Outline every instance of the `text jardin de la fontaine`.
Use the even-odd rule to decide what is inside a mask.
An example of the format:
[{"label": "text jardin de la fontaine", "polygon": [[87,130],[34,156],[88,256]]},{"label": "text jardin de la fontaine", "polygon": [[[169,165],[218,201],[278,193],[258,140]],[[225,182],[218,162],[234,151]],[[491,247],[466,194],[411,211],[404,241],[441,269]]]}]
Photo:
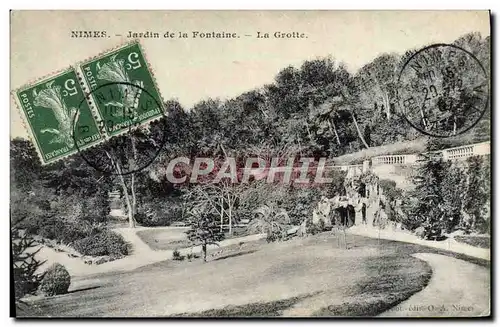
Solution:
[{"label": "text jardin de la fontaine", "polygon": [[[171,39],[178,38],[209,39],[237,39],[243,37],[251,37],[259,39],[269,39],[273,38],[278,39],[299,39],[308,38],[307,33],[292,31],[282,31],[264,32],[258,31],[253,33],[240,35],[239,33],[222,31],[203,31],[205,32],[197,31],[186,32],[178,31],[176,32],[172,31],[160,32],[144,31],[140,32],[134,31],[128,31],[126,35],[119,34],[115,34],[115,36],[124,36],[131,39],[144,38],[166,38]],[[103,38],[113,36],[109,31],[77,31],[73,30],[70,34],[72,38]]]}]

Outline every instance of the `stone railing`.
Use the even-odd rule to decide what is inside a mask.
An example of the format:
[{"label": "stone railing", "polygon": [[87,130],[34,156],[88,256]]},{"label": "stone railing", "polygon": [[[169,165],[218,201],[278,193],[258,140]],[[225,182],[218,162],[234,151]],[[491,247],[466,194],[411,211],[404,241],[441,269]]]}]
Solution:
[{"label": "stone railing", "polygon": [[[441,150],[440,152],[442,155],[444,160],[458,160],[465,159],[472,156],[486,155],[490,154],[490,142],[485,142],[479,143]],[[388,155],[373,157],[372,162],[373,165],[400,165],[415,164],[418,160],[419,154],[408,154],[406,155]]]},{"label": "stone railing", "polygon": [[485,155],[490,154],[490,141],[486,142],[468,145],[442,150],[443,158],[445,160],[458,160],[465,159],[472,156]]},{"label": "stone railing", "polygon": [[399,165],[412,164],[416,162],[417,160],[417,155],[411,154],[407,155],[388,155],[373,157],[372,160],[372,164],[375,165]]},{"label": "stone railing", "polygon": [[[412,165],[418,163],[421,156],[420,154],[404,154],[400,155],[385,155],[373,157],[371,159],[365,160],[363,164],[353,165],[337,165],[339,166],[331,165],[326,167],[327,169],[347,171],[348,177],[357,176],[372,170],[374,166],[397,166]],[[445,149],[440,151],[444,160],[459,160],[474,156],[486,155],[490,154],[490,141],[468,145],[452,148]],[[384,167],[378,167],[381,169]]]}]

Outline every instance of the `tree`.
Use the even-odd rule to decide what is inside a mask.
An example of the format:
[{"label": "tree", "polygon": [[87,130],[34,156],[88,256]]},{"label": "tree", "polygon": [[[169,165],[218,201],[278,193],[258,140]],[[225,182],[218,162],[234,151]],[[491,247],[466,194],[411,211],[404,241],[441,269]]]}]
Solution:
[{"label": "tree", "polygon": [[417,168],[417,173],[414,178],[415,190],[409,194],[409,197],[414,198],[410,206],[407,204],[404,209],[409,210],[406,216],[415,217],[425,229],[425,236],[428,238],[436,238],[441,236],[441,231],[444,226],[446,214],[446,209],[443,205],[444,203],[443,198],[442,187],[445,171],[445,164],[441,157],[431,153],[426,155],[424,162]]},{"label": "tree", "polygon": [[39,180],[42,169],[42,167],[35,149],[33,145],[30,141],[20,138],[16,138],[10,142],[10,155],[11,177],[11,182],[16,184],[18,188],[24,191],[28,191],[32,189],[34,184],[39,183]]},{"label": "tree", "polygon": [[11,228],[11,244],[13,271],[12,272],[14,283],[14,293],[16,308],[25,303],[21,299],[26,295],[35,293],[44,275],[38,272],[39,268],[45,263],[36,259],[36,255],[40,250],[41,248],[36,249],[36,242],[29,234],[19,228],[19,222],[14,222]]},{"label": "tree", "polygon": [[344,66],[340,65],[337,69],[335,77],[335,88],[337,92],[338,97],[332,101],[336,102],[340,107],[340,110],[344,110],[349,112],[357,132],[359,138],[362,142],[365,148],[369,148],[369,146],[364,138],[363,133],[361,132],[359,124],[357,120],[357,113],[361,108],[361,104],[359,101],[359,94],[360,90],[356,83],[354,77],[348,72]]},{"label": "tree", "polygon": [[367,108],[373,105],[374,114],[383,113],[388,121],[391,119],[392,112],[396,95],[396,90],[397,76],[399,72],[399,59],[397,55],[393,54],[382,54],[366,65],[361,68],[356,75],[361,91],[361,98],[365,102],[364,106]]},{"label": "tree", "polygon": [[209,208],[203,205],[193,208],[190,212],[189,223],[190,229],[186,232],[188,239],[196,245],[201,245],[202,249],[204,262],[206,262],[207,252],[207,245],[215,245],[220,246],[216,243],[224,239],[224,234],[221,230],[217,215]]},{"label": "tree", "polygon": [[84,150],[83,154],[88,164],[100,171],[105,175],[112,179],[112,183],[117,183],[120,187],[126,203],[128,219],[130,228],[134,228],[136,224],[135,216],[137,212],[137,201],[136,182],[140,174],[145,174],[144,168],[146,169],[164,145],[166,121],[164,117],[156,121],[152,122],[148,125],[144,126],[130,126],[129,131],[125,134],[120,135],[112,138],[106,142],[97,146]]},{"label": "tree", "polygon": [[240,200],[241,193],[245,187],[245,185],[239,184],[233,184],[222,179],[219,183],[201,183],[191,188],[185,189],[184,199],[194,208],[197,207],[203,207],[208,209],[218,215],[221,224],[219,224],[221,232],[223,231],[224,224],[227,220],[230,235],[232,235],[232,227],[235,220],[235,216]]},{"label": "tree", "polygon": [[275,78],[275,83],[271,84],[266,87],[266,96],[279,115],[285,119],[289,119],[292,113],[300,111],[300,105],[298,99],[298,95],[300,88],[300,71],[290,65],[280,71]]},{"label": "tree", "polygon": [[463,225],[461,212],[462,212],[464,192],[457,192],[457,190],[462,190],[466,187],[464,177],[464,173],[460,166],[449,162],[445,167],[446,171],[444,177],[442,186],[443,206],[446,214],[445,219],[445,224],[447,232],[451,232],[458,225]]},{"label": "tree", "polygon": [[467,227],[473,230],[475,229],[484,230],[488,222],[484,217],[485,206],[488,201],[489,193],[486,192],[485,184],[489,184],[489,180],[484,181],[483,176],[482,158],[478,156],[467,158],[468,169],[467,167],[467,191],[465,192],[464,211],[473,219]]},{"label": "tree", "polygon": [[309,111],[309,117],[311,121],[314,125],[319,127],[317,134],[323,134],[322,128],[325,124],[330,133],[334,138],[338,146],[342,146],[342,142],[340,138],[336,121],[340,120],[339,119],[338,107],[334,105],[331,101],[327,101],[315,107],[311,100]]}]

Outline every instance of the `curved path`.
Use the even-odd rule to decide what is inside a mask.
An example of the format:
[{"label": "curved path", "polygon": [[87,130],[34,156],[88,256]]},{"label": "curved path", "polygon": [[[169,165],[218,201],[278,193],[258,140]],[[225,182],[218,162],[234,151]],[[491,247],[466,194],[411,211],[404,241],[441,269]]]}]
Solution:
[{"label": "curved path", "polygon": [[488,316],[490,313],[490,273],[489,269],[465,261],[442,255],[426,253],[417,253],[412,256],[425,261],[432,267],[433,274],[429,283],[426,288],[412,296],[398,305],[379,315],[381,317],[455,317]]},{"label": "curved path", "polygon": [[362,236],[374,238],[378,238],[402,242],[416,244],[443,250],[464,254],[473,257],[490,261],[491,250],[472,246],[468,244],[458,242],[451,238],[444,241],[436,241],[424,240],[415,235],[408,232],[400,231],[394,231],[389,228],[379,230],[375,228],[361,225],[357,225],[349,228],[349,233]]},{"label": "curved path", "polygon": [[[135,228],[115,228],[114,231],[122,235],[127,242],[131,244],[133,253],[121,259],[108,262],[98,265],[88,265],[79,257],[68,257],[68,254],[64,252],[57,252],[53,249],[42,245],[40,252],[37,255],[37,259],[46,263],[39,270],[43,271],[51,265],[56,262],[64,265],[72,277],[80,277],[97,274],[110,272],[127,271],[133,270],[140,267],[171,259],[173,250],[161,250],[156,251],[150,248],[136,233],[141,230],[152,229],[149,227],[139,227]],[[242,242],[252,242],[266,237],[266,234],[254,234],[246,236],[224,240],[219,243],[219,247],[212,245],[208,246],[209,249],[214,249],[221,248]],[[178,250],[183,254],[191,253],[201,253],[201,245]],[[161,228],[166,229],[177,229],[170,227],[157,227],[157,229]]]}]

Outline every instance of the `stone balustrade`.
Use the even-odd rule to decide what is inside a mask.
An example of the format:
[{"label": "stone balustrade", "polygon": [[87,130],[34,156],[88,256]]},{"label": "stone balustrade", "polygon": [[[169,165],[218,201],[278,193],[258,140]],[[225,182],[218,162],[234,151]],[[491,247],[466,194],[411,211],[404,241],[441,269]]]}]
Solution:
[{"label": "stone balustrade", "polygon": [[379,156],[372,158],[372,161],[373,165],[401,165],[412,164],[416,162],[417,160],[417,155],[411,154],[407,155],[389,155]]},{"label": "stone balustrade", "polygon": [[[363,164],[351,165],[327,166],[326,169],[348,171],[348,177],[356,176],[372,170],[372,166],[389,166],[412,165],[417,163],[420,156],[419,154],[404,154],[400,155],[387,155],[372,157],[371,160],[365,160]],[[462,160],[472,156],[486,155],[490,155],[490,141],[480,143],[445,149],[441,151],[444,160]]]},{"label": "stone balustrade", "polygon": [[486,155],[490,154],[490,141],[458,147],[446,149],[442,151],[444,161],[445,160],[462,160],[472,156],[482,155]]}]

